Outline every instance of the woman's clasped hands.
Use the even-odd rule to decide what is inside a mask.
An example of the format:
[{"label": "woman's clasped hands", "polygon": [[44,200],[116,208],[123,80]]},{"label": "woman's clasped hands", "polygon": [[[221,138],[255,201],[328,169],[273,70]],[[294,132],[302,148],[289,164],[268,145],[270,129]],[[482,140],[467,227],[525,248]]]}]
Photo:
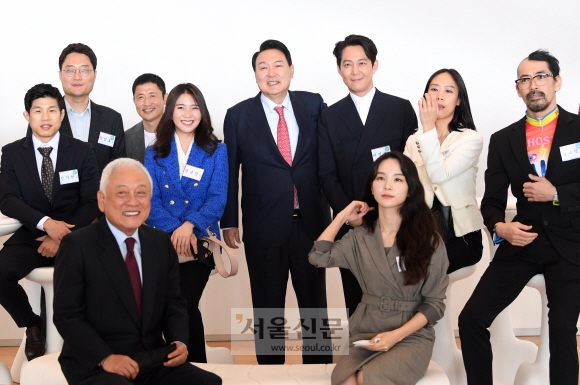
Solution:
[{"label": "woman's clasped hands", "polygon": [[178,255],[193,257],[193,255],[191,251],[191,247],[193,247],[193,252],[197,254],[197,239],[193,231],[194,226],[191,222],[187,221],[175,230],[174,230],[171,236],[171,241]]}]

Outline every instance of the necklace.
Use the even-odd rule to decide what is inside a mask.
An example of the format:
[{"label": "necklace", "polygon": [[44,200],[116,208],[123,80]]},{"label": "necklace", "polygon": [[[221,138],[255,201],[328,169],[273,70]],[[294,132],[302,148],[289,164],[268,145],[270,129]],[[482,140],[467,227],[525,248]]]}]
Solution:
[{"label": "necklace", "polygon": [[388,235],[389,235],[393,232],[399,231],[397,230],[400,228],[395,228],[397,229],[389,230],[381,230],[381,232],[386,233]]}]

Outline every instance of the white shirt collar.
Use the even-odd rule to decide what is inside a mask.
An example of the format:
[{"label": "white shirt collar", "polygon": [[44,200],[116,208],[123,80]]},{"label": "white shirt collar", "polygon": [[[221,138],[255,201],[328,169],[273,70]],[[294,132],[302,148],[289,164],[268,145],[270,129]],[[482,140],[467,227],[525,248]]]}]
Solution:
[{"label": "white shirt collar", "polygon": [[57,150],[59,144],[60,132],[57,132],[55,135],[49,142],[45,143],[42,142],[32,134],[32,140],[35,151],[40,147],[51,147],[55,150]]},{"label": "white shirt collar", "polygon": [[[111,222],[105,217],[108,225],[120,248],[123,243],[124,245],[126,238],[130,237],[134,238],[136,242],[140,245],[140,241],[138,233],[138,229],[136,229],[134,233],[132,235],[128,236],[111,224]],[[125,250],[122,247],[121,250]]]},{"label": "white shirt collar", "polygon": [[174,137],[175,143],[178,159],[179,171],[180,179],[182,178],[184,170],[187,165],[188,160],[194,143],[195,142],[195,138],[192,139],[189,145],[188,149],[186,153],[183,152],[179,137],[178,137],[177,133],[174,133]]},{"label": "white shirt collar", "polygon": [[289,93],[288,91],[287,94],[285,98],[281,104],[277,104],[262,94],[261,94],[260,98],[265,110],[271,112],[275,112],[274,108],[278,106],[282,106],[286,109],[293,113],[292,105],[290,100]]},{"label": "white shirt collar", "polygon": [[363,124],[365,126],[370,109],[370,108],[376,89],[373,87],[367,94],[361,97],[351,93],[350,94],[356,109]]},{"label": "white shirt collar", "polygon": [[372,86],[372,89],[365,95],[361,97],[356,95],[351,92],[350,93],[351,99],[352,97],[354,104],[358,107],[359,102],[362,100],[370,107],[371,103],[376,92],[376,88]]}]

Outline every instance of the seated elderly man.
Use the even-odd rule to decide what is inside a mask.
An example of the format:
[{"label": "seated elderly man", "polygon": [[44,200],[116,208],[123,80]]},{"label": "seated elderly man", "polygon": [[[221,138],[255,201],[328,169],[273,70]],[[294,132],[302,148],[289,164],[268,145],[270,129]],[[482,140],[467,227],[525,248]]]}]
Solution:
[{"label": "seated elderly man", "polygon": [[65,342],[59,360],[64,374],[69,384],[221,384],[220,377],[186,363],[187,348],[182,341],[188,341],[188,322],[185,302],[180,295],[178,259],[167,233],[143,225],[149,214],[152,189],[151,179],[145,168],[137,161],[127,158],[120,158],[107,165],[103,172],[97,196],[99,207],[105,214],[101,221],[64,237],[56,259],[55,272],[54,322]]}]

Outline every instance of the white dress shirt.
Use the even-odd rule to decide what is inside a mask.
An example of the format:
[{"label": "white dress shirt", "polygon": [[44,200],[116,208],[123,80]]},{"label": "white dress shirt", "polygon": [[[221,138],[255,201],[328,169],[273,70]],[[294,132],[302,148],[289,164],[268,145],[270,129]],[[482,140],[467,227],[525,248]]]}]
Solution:
[{"label": "white dress shirt", "polygon": [[363,125],[365,125],[372,101],[376,91],[374,86],[366,95],[360,97],[352,93],[350,95],[354,103]]},{"label": "white dress shirt", "polygon": [[146,148],[153,144],[156,140],[156,132],[151,133],[144,130],[144,140],[145,148]]},{"label": "white dress shirt", "polygon": [[282,103],[278,105],[268,98],[261,94],[261,100],[268,123],[275,142],[277,143],[277,130],[279,119],[279,114],[273,109],[278,106],[284,106],[284,116],[288,129],[292,158],[293,160],[296,150],[299,133],[299,129],[288,93],[287,93],[286,97]]},{"label": "white dress shirt", "polygon": [[183,152],[183,150],[178,136],[175,132],[174,136],[175,140],[179,166],[179,173],[180,179],[182,178],[184,170],[187,164],[188,159],[194,142],[194,138],[192,138],[188,148],[187,153]]},{"label": "white dress shirt", "polygon": [[[52,150],[49,156],[52,162],[53,170],[55,169],[57,160],[58,149],[60,134],[58,131],[56,134],[49,142],[45,143],[42,142],[32,134],[32,139],[38,173],[41,181],[42,181],[42,164],[43,158],[42,154],[38,150],[38,148],[47,147],[52,147]],[[44,232],[44,223],[50,217],[45,216],[38,222],[36,227],[40,230]]]},{"label": "white dress shirt", "polygon": [[76,112],[71,106],[65,98],[65,104],[68,117],[73,137],[84,142],[88,142],[91,118],[90,99],[86,109],[86,110],[81,113]]},{"label": "white dress shirt", "polygon": [[111,231],[117,242],[121,252],[124,261],[126,260],[127,252],[127,246],[125,242],[127,238],[131,237],[135,239],[134,249],[134,253],[135,257],[139,270],[141,282],[141,285],[143,285],[142,267],[141,248],[140,241],[137,228],[132,235],[128,236],[122,232],[109,222],[108,218],[106,218],[107,223]]}]

